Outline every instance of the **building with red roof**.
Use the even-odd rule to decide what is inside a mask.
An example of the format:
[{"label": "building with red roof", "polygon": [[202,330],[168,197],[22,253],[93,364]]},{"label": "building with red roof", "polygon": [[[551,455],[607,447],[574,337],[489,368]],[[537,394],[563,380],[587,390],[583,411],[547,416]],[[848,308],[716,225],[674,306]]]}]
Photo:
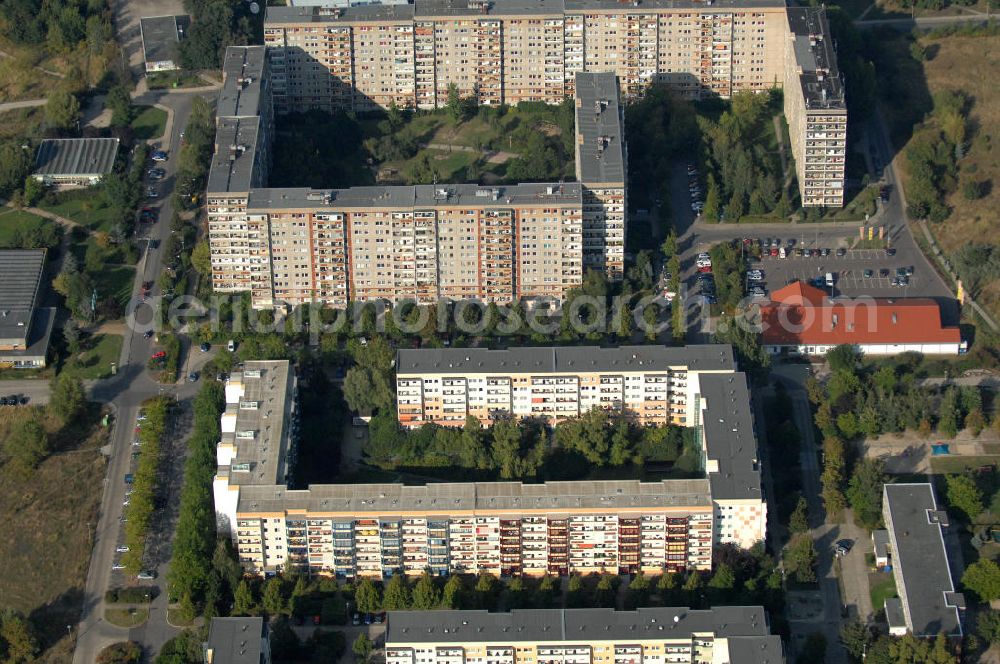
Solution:
[{"label": "building with red roof", "polygon": [[762,343],[771,354],[820,355],[839,345],[849,344],[862,353],[870,355],[891,355],[911,351],[927,354],[958,354],[966,351],[967,343],[962,341],[959,328],[942,326],[940,307],[935,301],[925,298],[874,298],[868,297],[832,298],[823,290],[798,281],[774,292],[769,303],[761,307]]}]

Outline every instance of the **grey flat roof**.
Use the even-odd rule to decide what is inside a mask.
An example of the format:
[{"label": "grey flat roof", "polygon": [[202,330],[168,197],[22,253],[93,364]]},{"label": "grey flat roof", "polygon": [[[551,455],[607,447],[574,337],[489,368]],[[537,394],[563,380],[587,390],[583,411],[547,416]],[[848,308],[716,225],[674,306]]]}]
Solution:
[{"label": "grey flat roof", "polygon": [[179,65],[180,51],[179,47],[180,31],[186,30],[190,19],[184,14],[183,16],[168,16],[146,17],[140,19],[141,36],[145,63],[170,61]]},{"label": "grey flat roof", "polygon": [[[639,608],[633,611],[618,611],[611,609],[528,609],[499,613],[476,610],[390,611],[387,618],[385,640],[387,646],[427,643],[487,643],[534,642],[551,643],[605,640],[622,640],[687,639],[696,634],[713,633],[717,638],[750,637],[769,637],[769,628],[764,608],[757,606],[721,606],[706,610],[670,607]],[[778,657],[770,660],[775,664],[781,661],[780,639],[775,637]]]},{"label": "grey flat roof", "polygon": [[576,155],[577,179],[584,183],[625,183],[625,148],[622,111],[619,102],[619,91],[617,77],[613,72],[600,73],[577,73],[576,78]]},{"label": "grey flat roof", "polygon": [[741,373],[723,374],[700,374],[699,379],[699,390],[703,411],[701,415],[704,434],[707,459],[718,461],[718,471],[708,473],[714,499],[763,499],[757,445],[750,404],[750,396],[745,374]]},{"label": "grey flat roof", "polygon": [[223,85],[218,98],[217,117],[251,117],[259,115],[264,72],[266,59],[266,50],[264,46],[231,46],[226,49],[223,67]]},{"label": "grey flat roof", "polygon": [[261,664],[262,636],[264,632],[264,623],[262,617],[216,617],[211,620],[209,633],[206,647],[213,650],[212,664]]},{"label": "grey flat roof", "polygon": [[63,176],[98,176],[109,173],[113,167],[119,144],[119,138],[74,138],[72,139],[46,139],[41,142],[37,154],[34,173],[38,175]]},{"label": "grey flat roof", "polygon": [[255,183],[256,153],[260,122],[259,116],[242,118],[220,117],[217,123],[216,142],[208,176],[206,189],[209,194],[227,192],[248,192]]},{"label": "grey flat roof", "polygon": [[579,205],[582,200],[582,186],[578,183],[524,183],[489,187],[472,184],[425,185],[405,186],[369,186],[344,189],[272,188],[257,188],[250,192],[248,208],[253,210],[306,209],[404,208],[477,207],[501,208],[507,205]]},{"label": "grey flat roof", "polygon": [[396,365],[398,375],[431,373],[452,374],[491,373],[515,374],[526,373],[562,373],[660,371],[673,367],[684,367],[694,371],[732,371],[736,367],[731,346],[718,344],[677,347],[654,345],[605,348],[592,346],[532,347],[516,347],[503,350],[493,350],[481,348],[409,349],[398,350]]},{"label": "grey flat roof", "polygon": [[821,7],[789,7],[787,11],[790,30],[794,41],[793,48],[801,86],[807,110],[835,110],[846,111],[843,83],[840,77],[833,40],[829,30],[825,9]]},{"label": "grey flat roof", "polygon": [[[221,442],[235,445],[237,452],[228,470],[220,469],[219,475],[228,474],[229,483],[233,485],[245,485],[256,484],[267,485],[284,484],[287,469],[286,462],[289,442],[288,429],[291,423],[286,421],[286,412],[289,406],[286,397],[289,391],[291,375],[288,361],[252,361],[245,364],[242,372],[235,372],[230,375],[227,386],[242,384],[244,392],[239,404],[227,404],[225,413],[231,417],[235,414],[235,432],[221,434]],[[238,432],[254,432],[253,439],[239,438]],[[249,471],[236,471],[232,469],[239,464],[245,464]],[[259,371],[259,378],[248,375]]]},{"label": "grey flat roof", "polygon": [[889,545],[890,543],[888,530],[882,529],[878,529],[872,532],[874,554],[878,557],[886,557],[889,553]]},{"label": "grey flat roof", "polygon": [[46,250],[42,249],[30,250],[0,250],[0,339],[26,339],[29,333],[44,270]]},{"label": "grey flat roof", "polygon": [[939,511],[932,486],[928,483],[905,483],[901,484],[885,484],[884,489],[885,521],[890,534],[894,571],[897,579],[902,579],[904,588],[899,589],[900,596],[906,598],[903,607],[909,629],[916,636],[932,636],[941,633],[961,635],[962,630],[957,606],[949,604],[947,596],[955,591],[940,522],[945,513]]},{"label": "grey flat roof", "polygon": [[294,490],[279,486],[241,486],[237,509],[238,513],[276,513],[288,510],[303,510],[346,514],[438,513],[446,514],[458,511],[507,511],[511,512],[604,509],[632,510],[657,507],[696,508],[711,508],[709,481],[701,479],[642,482],[635,480],[604,481],[550,482],[542,484],[526,484],[518,482],[432,483],[420,486],[407,486],[399,484],[375,484],[313,485],[304,490]]},{"label": "grey flat roof", "polygon": [[906,628],[905,618],[901,599],[897,597],[885,598],[884,606],[887,622],[890,628]]},{"label": "grey flat roof", "polygon": [[268,7],[265,22],[270,24],[314,22],[392,22],[411,21],[415,18],[494,16],[556,16],[589,12],[642,13],[688,9],[706,12],[716,12],[747,8],[784,7],[784,2],[777,0],[717,0],[710,6],[695,0],[645,0],[638,6],[623,3],[618,0],[491,0],[484,9],[475,3],[470,7],[470,0],[415,0],[413,4],[387,5],[371,5],[333,8],[310,6],[286,7]]}]

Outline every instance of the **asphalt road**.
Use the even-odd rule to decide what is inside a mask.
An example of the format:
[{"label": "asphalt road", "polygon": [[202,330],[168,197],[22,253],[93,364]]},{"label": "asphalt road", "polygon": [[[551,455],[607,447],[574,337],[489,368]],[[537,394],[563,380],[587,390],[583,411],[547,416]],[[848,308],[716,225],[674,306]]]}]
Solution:
[{"label": "asphalt road", "polygon": [[[144,365],[155,349],[152,339],[145,339],[140,328],[125,333],[119,372],[116,376],[92,387],[92,399],[109,404],[117,414],[111,443],[111,453],[85,591],[83,610],[78,630],[74,664],[91,664],[100,650],[110,643],[127,638],[140,642],[148,653],[154,653],[179,630],[166,623],[166,590],[164,581],[170,549],[161,543],[172,538],[173,516],[165,513],[154,527],[145,566],[159,572],[154,583],[160,587],[160,595],[152,607],[150,618],[143,626],[130,630],[115,627],[103,619],[103,596],[106,589],[127,582],[112,566],[117,559],[116,548],[122,540],[120,520],[125,491],[124,475],[132,469],[133,431],[141,402],[159,395],[171,395],[182,402],[196,394],[199,384],[182,382],[176,385],[162,385],[154,381]],[[169,194],[172,189],[176,172],[181,132],[186,124],[195,94],[150,92],[138,101],[145,103],[157,102],[171,109],[173,116],[169,136],[160,141],[170,153],[170,159],[161,165],[168,173],[157,185],[162,196],[149,204],[160,208],[159,221],[141,230],[145,237],[159,240],[162,248],[169,233],[169,221],[173,213]],[[184,454],[183,442],[189,418],[181,417],[167,443],[170,458],[160,482],[175,505]],[[160,250],[146,250],[138,267],[132,298],[138,298],[142,281],[155,280],[162,270]],[[151,321],[151,311],[140,306],[135,319],[141,324]],[[159,295],[154,286],[153,295]]]}]

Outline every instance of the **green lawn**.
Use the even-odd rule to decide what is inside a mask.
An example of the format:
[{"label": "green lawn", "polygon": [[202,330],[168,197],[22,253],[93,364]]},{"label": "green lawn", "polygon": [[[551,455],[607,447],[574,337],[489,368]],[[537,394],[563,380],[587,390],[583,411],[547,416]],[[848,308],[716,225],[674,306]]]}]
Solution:
[{"label": "green lawn", "polygon": [[198,87],[208,85],[207,83],[195,74],[178,71],[172,72],[162,72],[147,74],[147,82],[149,90],[171,88],[175,88]]},{"label": "green lawn", "polygon": [[950,456],[948,457],[932,457],[930,461],[932,469],[935,474],[944,474],[961,473],[984,466],[997,464],[1000,460],[1000,456]]},{"label": "green lawn", "polygon": [[67,373],[82,379],[97,379],[106,378],[111,375],[111,363],[117,363],[120,357],[123,340],[120,335],[106,334],[99,334],[85,341],[86,350],[68,359],[62,369],[62,373]]},{"label": "green lawn", "polygon": [[139,106],[138,113],[131,123],[131,127],[135,138],[139,140],[157,139],[163,136],[167,119],[167,113],[159,108],[148,106]]},{"label": "green lawn", "polygon": [[9,248],[16,232],[23,233],[41,227],[47,223],[50,223],[46,219],[30,213],[18,210],[8,210],[0,213],[0,248]]},{"label": "green lawn", "polygon": [[880,572],[869,575],[870,593],[874,612],[884,608],[885,599],[898,596],[895,584],[894,578],[891,572]]},{"label": "green lawn", "polygon": [[105,610],[105,620],[116,626],[127,628],[139,626],[145,622],[149,616],[149,610],[145,608],[131,609],[109,608]]},{"label": "green lawn", "polygon": [[105,201],[103,195],[99,190],[89,188],[60,194],[60,202],[54,205],[43,202],[38,207],[59,216],[67,218],[93,230],[108,232],[116,221],[114,211]]},{"label": "green lawn", "polygon": [[135,278],[135,269],[130,266],[109,266],[103,271],[92,275],[99,299],[109,296],[115,297],[125,308],[131,296],[133,283]]}]

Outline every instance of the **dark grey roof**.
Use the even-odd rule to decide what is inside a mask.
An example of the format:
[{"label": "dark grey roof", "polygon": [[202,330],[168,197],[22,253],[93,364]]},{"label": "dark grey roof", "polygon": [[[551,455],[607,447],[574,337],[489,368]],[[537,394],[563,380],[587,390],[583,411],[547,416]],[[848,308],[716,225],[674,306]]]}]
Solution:
[{"label": "dark grey roof", "polygon": [[762,494],[757,445],[750,405],[750,396],[745,374],[741,373],[723,374],[701,374],[698,379],[701,404],[704,408],[700,415],[704,434],[707,460],[718,462],[718,471],[708,473],[714,499],[762,499]]},{"label": "dark grey roof", "polygon": [[216,148],[213,154],[207,182],[207,193],[235,192],[249,192],[260,176],[257,172],[257,146],[260,123],[260,118],[256,116],[243,118],[226,117],[218,119],[216,137]]},{"label": "dark grey roof", "polygon": [[289,510],[351,514],[395,514],[406,512],[452,513],[462,511],[497,511],[515,513],[558,511],[570,509],[639,510],[646,508],[710,508],[709,481],[702,479],[675,479],[649,482],[630,480],[555,482],[528,484],[517,482],[437,483],[415,486],[396,484],[336,484],[312,485],[303,491],[272,485],[241,485],[237,509],[241,513],[283,512]]},{"label": "dark grey roof", "polygon": [[70,175],[90,175],[97,176],[109,173],[113,167],[119,144],[119,138],[74,138],[72,139],[47,139],[42,141],[39,147],[34,170],[35,175],[65,176]]},{"label": "dark grey roof", "polygon": [[213,651],[212,664],[261,664],[262,644],[262,636],[264,632],[264,623],[262,617],[218,617],[211,620],[208,640],[204,646]]},{"label": "dark grey roof", "polygon": [[883,529],[878,529],[872,532],[873,542],[873,546],[874,552],[877,557],[884,557],[888,555],[889,551],[889,534],[887,530]]},{"label": "dark grey roof", "polygon": [[328,189],[288,188],[276,189],[260,188],[250,192],[249,209],[279,209],[328,208],[332,210],[356,208],[435,208],[451,206],[464,207],[502,207],[506,205],[520,205],[581,204],[582,190],[580,183],[557,183],[551,184],[524,183],[516,185],[505,185],[489,187],[472,184],[377,186],[354,187],[347,189]]},{"label": "dark grey roof", "polygon": [[179,41],[182,33],[190,22],[188,16],[169,16],[145,17],[140,19],[140,28],[145,63],[169,61],[179,65]]},{"label": "dark grey roof", "polygon": [[576,78],[576,175],[578,180],[584,183],[625,183],[625,151],[622,110],[619,103],[619,89],[616,75],[610,72],[600,73],[577,73]]},{"label": "dark grey roof", "polygon": [[906,623],[903,608],[902,600],[898,597],[885,598],[884,607],[886,615],[886,621],[890,628],[906,628]]},{"label": "dark grey roof", "polygon": [[518,347],[501,350],[492,350],[481,348],[403,349],[397,352],[397,374],[431,373],[452,374],[485,373],[525,373],[542,372],[571,373],[657,370],[683,366],[696,371],[731,371],[736,368],[731,345],[692,345],[681,347],[646,345],[605,348],[593,346],[533,347]]},{"label": "dark grey roof", "polygon": [[[618,611],[611,609],[530,609],[499,613],[476,610],[410,611],[393,611],[388,613],[385,641],[387,646],[412,643],[482,643],[539,642],[550,643],[606,640],[685,639],[696,633],[712,633],[718,638],[747,637],[759,649],[761,644],[752,637],[767,638],[765,645],[770,652],[777,646],[776,657],[780,657],[780,640],[770,644],[767,616],[761,606],[722,606],[707,610],[668,607],[642,608],[632,611]],[[783,660],[774,657],[772,663],[777,664]]]},{"label": "dark grey roof", "polygon": [[41,278],[44,270],[46,250],[41,249],[31,250],[0,250],[0,339],[27,339],[41,283]]},{"label": "dark grey roof", "polygon": [[264,46],[231,46],[226,49],[223,67],[223,86],[219,96],[217,108],[217,117],[251,117],[260,114],[261,95],[266,59],[266,51]]},{"label": "dark grey roof", "polygon": [[697,0],[644,0],[638,6],[618,0],[491,0],[484,2],[476,0],[415,0],[413,4],[385,5],[366,5],[347,7],[323,7],[309,6],[287,7],[267,7],[266,24],[314,22],[334,22],[409,21],[416,18],[479,16],[560,16],[565,14],[604,11],[619,13],[635,11],[643,13],[684,9],[696,9],[715,12],[757,7],[779,7],[785,4],[779,0],[715,0],[710,7]]},{"label": "dark grey roof", "polygon": [[824,7],[788,7],[789,26],[794,40],[793,48],[801,86],[807,110],[841,110],[846,112],[843,83],[839,73],[834,45]]},{"label": "dark grey roof", "polygon": [[939,511],[932,486],[928,483],[906,483],[884,485],[884,516],[891,540],[894,574],[904,587],[898,589],[901,598],[905,598],[903,609],[908,628],[916,636],[932,636],[941,633],[961,635],[962,631],[958,609],[953,602],[954,586],[942,531],[941,517],[943,513]]}]

